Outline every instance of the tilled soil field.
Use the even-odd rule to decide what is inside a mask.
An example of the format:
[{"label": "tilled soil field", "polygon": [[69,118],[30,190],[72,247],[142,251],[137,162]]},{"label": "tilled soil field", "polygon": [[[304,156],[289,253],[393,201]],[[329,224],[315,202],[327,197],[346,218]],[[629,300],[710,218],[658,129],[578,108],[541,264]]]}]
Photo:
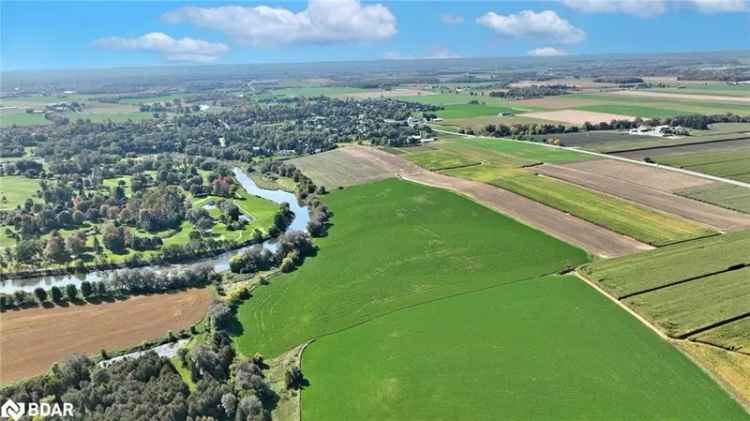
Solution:
[{"label": "tilled soil field", "polygon": [[189,327],[201,319],[206,313],[210,299],[210,291],[205,288],[165,294],[135,297],[112,303],[73,305],[66,307],[40,308],[0,313],[0,384],[8,384],[18,380],[44,373],[54,363],[73,353],[92,355],[103,349],[112,351],[137,345],[144,341],[166,335],[170,330],[175,331]]},{"label": "tilled soil field", "polygon": [[[556,178],[587,188],[609,194],[665,212],[683,217],[715,228],[722,231],[733,231],[750,228],[750,216],[741,213],[700,202],[673,194],[665,189],[677,189],[690,187],[691,181],[686,178],[680,178],[678,173],[675,177],[664,176],[664,183],[652,184],[648,183],[648,175],[638,168],[633,170],[634,174],[628,174],[626,168],[606,170],[596,172],[591,168],[587,170],[585,166],[580,168],[574,165],[552,165],[547,164],[533,168],[536,173]],[[617,168],[617,164],[593,160],[592,164],[605,167],[609,165]],[[651,170],[649,167],[642,170]]]}]

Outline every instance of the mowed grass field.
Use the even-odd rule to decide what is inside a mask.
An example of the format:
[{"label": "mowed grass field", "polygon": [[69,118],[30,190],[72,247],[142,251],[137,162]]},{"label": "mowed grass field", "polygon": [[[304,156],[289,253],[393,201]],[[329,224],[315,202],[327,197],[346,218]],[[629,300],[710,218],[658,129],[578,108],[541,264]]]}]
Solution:
[{"label": "mowed grass field", "polygon": [[655,322],[669,335],[675,337],[685,337],[698,330],[709,327],[720,322],[743,316],[750,316],[750,269],[742,269],[697,279],[635,296],[624,300],[629,305]]},{"label": "mowed grass field", "polygon": [[39,187],[39,181],[35,179],[31,179],[23,176],[2,176],[0,179],[0,210],[15,209],[18,205],[22,206],[27,199],[34,196]]},{"label": "mowed grass field", "polygon": [[566,265],[577,266],[589,258],[584,252],[447,191],[393,179],[349,188],[325,196],[325,202],[335,214],[328,237],[315,240],[319,250],[316,257],[310,258],[296,272],[272,279],[271,284],[255,290],[253,298],[239,306],[238,313],[243,329],[234,339],[238,349],[244,356],[260,352],[272,358],[310,339],[333,333],[405,308],[448,297],[557,272]]},{"label": "mowed grass field", "polygon": [[750,188],[722,183],[717,183],[705,186],[697,187],[677,192],[677,194],[704,202],[750,214]]},{"label": "mowed grass field", "polygon": [[527,174],[502,178],[492,181],[493,184],[539,202],[624,235],[655,246],[661,246],[713,234],[716,232],[707,227],[679,217],[654,210],[611,196],[579,187],[575,185],[547,177]]},{"label": "mowed grass field", "polygon": [[750,231],[741,231],[718,236],[710,237],[673,245],[634,255],[613,259],[595,261],[582,269],[586,274],[616,297],[620,298],[650,289],[662,287],[682,281],[726,270],[737,265],[750,264],[750,256],[747,252],[750,248]]},{"label": "mowed grass field", "polygon": [[312,342],[303,355],[303,370],[310,383],[302,395],[302,418],[314,420],[593,420],[633,419],[668,420],[746,419],[747,415],[702,372],[685,357],[595,291],[574,277],[551,276],[506,285],[436,301],[397,312]]},{"label": "mowed grass field", "polygon": [[750,179],[750,148],[741,148],[736,150],[724,151],[696,152],[683,154],[665,155],[656,156],[654,160],[659,163],[702,173],[743,181]]},{"label": "mowed grass field", "polygon": [[750,349],[750,316],[704,332],[694,336],[693,339],[703,342],[713,344],[725,348],[748,353]]}]

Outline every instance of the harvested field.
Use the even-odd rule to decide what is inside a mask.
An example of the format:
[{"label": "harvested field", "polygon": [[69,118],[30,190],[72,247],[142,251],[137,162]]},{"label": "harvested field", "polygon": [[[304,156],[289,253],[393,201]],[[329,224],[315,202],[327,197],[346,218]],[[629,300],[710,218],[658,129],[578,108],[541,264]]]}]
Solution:
[{"label": "harvested field", "polygon": [[420,171],[403,176],[404,178],[421,183],[450,190],[469,197],[482,204],[538,229],[550,235],[562,240],[581,247],[593,254],[604,257],[616,257],[650,249],[650,246],[560,211],[506,190],[501,189],[484,183],[456,178],[426,171]]},{"label": "harvested field", "polygon": [[735,321],[701,333],[690,338],[691,339],[711,344],[736,351],[742,352],[746,354],[750,357],[750,317]]},{"label": "harvested field", "polygon": [[210,291],[204,288],[175,293],[133,297],[127,300],[112,303],[73,305],[66,307],[42,308],[0,313],[0,384],[7,384],[14,381],[43,373],[54,363],[72,353],[95,354],[103,349],[116,350],[136,345],[144,341],[166,335],[169,330],[175,331],[189,327],[198,321],[205,315],[210,299]]},{"label": "harvested field", "polygon": [[726,351],[715,347],[688,341],[681,341],[676,343],[676,346],[681,349],[702,366],[712,373],[713,377],[728,390],[734,394],[737,400],[744,404],[746,410],[750,410],[750,355],[741,354],[736,352]]},{"label": "harvested field", "polygon": [[[707,225],[722,231],[733,231],[750,228],[750,216],[706,203],[698,202],[691,199],[672,194],[671,190],[693,186],[702,186],[712,182],[703,179],[656,168],[652,168],[618,161],[599,160],[563,165],[545,165],[533,167],[534,172],[559,179],[594,190],[609,194],[665,212]],[[659,176],[663,177],[663,183],[659,181]]]},{"label": "harvested field", "polygon": [[644,150],[623,151],[615,154],[619,156],[637,160],[642,160],[647,157],[656,158],[666,155],[681,155],[693,153],[712,152],[719,153],[729,151],[733,151],[739,149],[750,148],[750,137],[745,136],[741,138],[722,141],[712,141],[700,143],[701,137],[691,138],[692,144],[682,145],[677,144],[670,146],[659,147],[658,145]]},{"label": "harvested field", "polygon": [[750,267],[702,278],[633,296],[624,300],[624,302],[653,321],[670,336],[682,338],[700,330],[734,318],[750,316]]},{"label": "harvested field", "polygon": [[597,124],[601,122],[608,122],[614,120],[634,120],[634,117],[630,116],[597,112],[576,110],[559,110],[555,111],[535,112],[523,114],[526,117],[536,118],[559,122],[567,123],[577,125],[582,125],[587,122],[594,124]]},{"label": "harvested field", "polygon": [[737,180],[746,176],[750,176],[750,148],[708,152],[696,152],[684,154],[673,154],[655,157],[655,161],[659,163],[698,172]]},{"label": "harvested field", "polygon": [[672,215],[651,209],[611,196],[547,177],[540,176],[527,174],[493,180],[492,184],[577,217],[648,244],[660,246],[710,235],[716,233],[707,226]]},{"label": "harvested field", "polygon": [[749,188],[717,182],[704,186],[678,191],[677,194],[699,201],[750,214],[750,190]]},{"label": "harvested field", "polygon": [[385,152],[378,151],[369,152],[370,148],[352,146],[337,149],[306,157],[295,159],[290,162],[296,166],[306,175],[312,179],[316,184],[324,186],[330,190],[340,186],[348,186],[386,179],[394,176],[401,170],[415,166],[407,161]]},{"label": "harvested field", "polygon": [[627,90],[629,91],[620,91],[612,92],[609,94],[640,97],[655,98],[660,98],[684,100],[707,101],[711,101],[733,103],[750,104],[750,98],[745,97],[709,95],[684,94],[660,92]]},{"label": "harvested field", "polygon": [[559,165],[576,170],[594,174],[603,174],[609,177],[626,181],[643,186],[649,187],[666,192],[672,192],[683,189],[701,186],[713,183],[714,182],[702,178],[690,175],[643,165],[616,160],[601,159],[603,160],[594,160],[560,164]]},{"label": "harvested field", "polygon": [[750,264],[750,256],[747,252],[750,247],[750,231],[740,231],[723,235],[706,238],[668,246],[640,254],[616,259],[596,261],[582,270],[614,296],[619,298],[652,289],[727,270],[732,267]]},{"label": "harvested field", "polygon": [[460,155],[449,151],[439,150],[428,150],[409,154],[405,155],[407,159],[428,170],[441,170],[464,167],[474,165],[478,165],[482,162],[467,159]]}]

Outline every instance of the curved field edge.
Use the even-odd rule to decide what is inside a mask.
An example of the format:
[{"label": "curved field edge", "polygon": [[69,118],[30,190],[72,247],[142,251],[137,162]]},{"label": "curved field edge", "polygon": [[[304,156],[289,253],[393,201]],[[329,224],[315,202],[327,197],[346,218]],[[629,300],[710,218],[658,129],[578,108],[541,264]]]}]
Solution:
[{"label": "curved field edge", "polygon": [[404,309],[355,327],[318,339],[307,348],[303,356],[304,371],[311,385],[303,392],[302,419],[349,420],[372,419],[384,420],[499,419],[669,419],[692,420],[715,419],[748,419],[744,410],[690,360],[598,293],[574,277],[549,276],[501,286]]},{"label": "curved field edge", "polygon": [[253,297],[238,308],[238,317],[243,327],[234,336],[238,351],[247,356],[259,351],[270,359],[307,340],[338,331],[404,308],[443,298],[556,272],[567,266],[576,266],[589,260],[585,252],[453,193],[400,180],[392,179],[337,191],[325,197],[325,202],[334,213],[333,224],[327,237],[316,240],[320,251],[295,272],[272,279],[271,283],[256,290]]}]

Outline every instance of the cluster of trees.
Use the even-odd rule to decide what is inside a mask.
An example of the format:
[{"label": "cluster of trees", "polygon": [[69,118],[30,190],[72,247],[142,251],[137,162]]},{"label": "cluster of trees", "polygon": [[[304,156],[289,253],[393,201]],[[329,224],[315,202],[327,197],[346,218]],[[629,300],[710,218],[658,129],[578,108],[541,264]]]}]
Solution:
[{"label": "cluster of trees", "polygon": [[255,273],[268,270],[274,267],[278,267],[284,272],[290,272],[303,263],[305,258],[315,253],[316,249],[309,234],[299,231],[289,231],[278,237],[276,251],[272,252],[259,245],[254,246],[242,253],[233,257],[230,261],[230,270],[235,273]]},{"label": "cluster of trees", "polygon": [[617,76],[605,76],[599,77],[593,79],[594,82],[599,83],[606,83],[622,85],[628,85],[644,83],[643,79],[639,77]]},{"label": "cluster of trees", "polygon": [[[384,144],[405,142],[413,130],[407,126],[394,126],[385,122],[386,119],[404,120],[414,112],[429,111],[435,107],[387,99],[348,100],[319,97],[315,98],[292,98],[265,103],[247,101],[228,110],[207,114],[200,113],[180,115],[168,121],[154,120],[97,123],[86,120],[77,120],[66,124],[32,128],[10,127],[0,139],[0,149],[6,144],[17,144],[20,139],[35,136],[40,140],[35,153],[52,165],[59,161],[71,161],[73,167],[81,157],[84,164],[105,158],[112,159],[125,156],[175,152],[224,160],[237,160],[247,162],[254,157],[269,157],[281,151],[293,151],[298,154],[327,150],[335,147],[336,143],[368,138]],[[77,173],[85,174],[84,168],[80,168]]]},{"label": "cluster of trees", "polygon": [[61,287],[56,286],[46,289],[39,287],[31,293],[19,290],[11,294],[0,294],[0,310],[4,311],[9,309],[33,307],[39,305],[56,304],[60,305],[69,302],[87,301],[109,299],[120,299],[128,296],[153,293],[163,293],[168,291],[205,286],[213,282],[219,282],[222,278],[209,267],[198,267],[189,269],[159,272],[148,270],[136,270],[132,269],[115,271],[106,280],[96,282],[82,281],[79,287],[72,283]]},{"label": "cluster of trees", "polygon": [[489,96],[494,97],[506,98],[510,100],[534,98],[540,98],[546,96],[566,95],[572,88],[566,85],[557,84],[555,85],[535,85],[519,87],[511,87],[505,90],[499,91],[493,91],[489,93]]}]

